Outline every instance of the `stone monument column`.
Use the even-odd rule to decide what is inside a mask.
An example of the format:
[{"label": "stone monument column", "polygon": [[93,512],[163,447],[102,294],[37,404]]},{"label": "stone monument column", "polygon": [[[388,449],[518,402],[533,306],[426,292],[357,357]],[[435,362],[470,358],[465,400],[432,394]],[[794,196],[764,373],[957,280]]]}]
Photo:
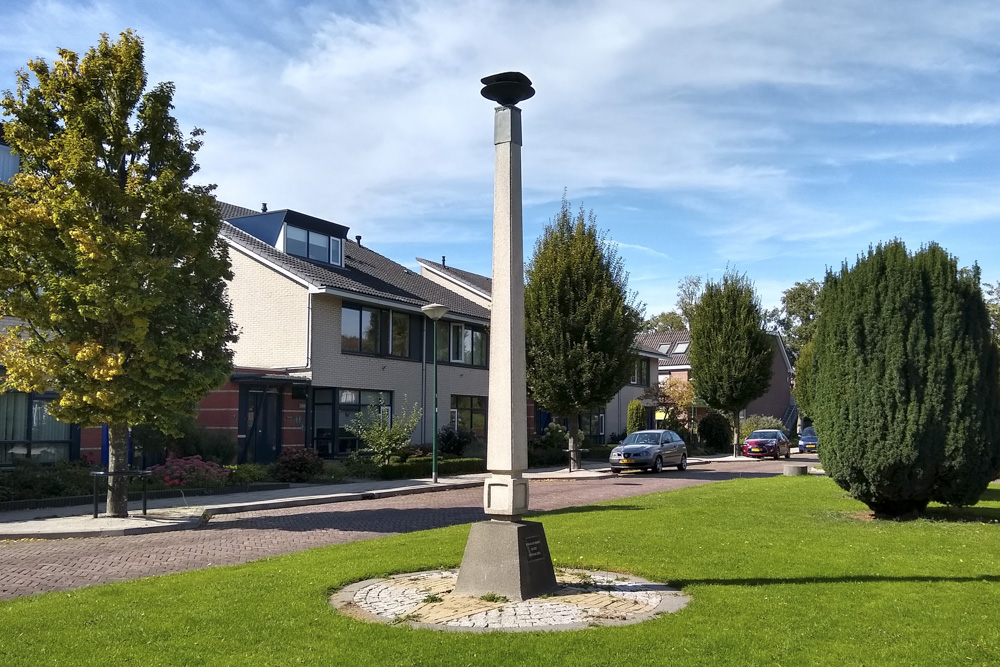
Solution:
[{"label": "stone monument column", "polygon": [[463,595],[499,594],[513,600],[520,600],[555,591],[556,581],[543,529],[540,523],[519,521],[529,506],[528,482],[521,477],[527,466],[527,440],[521,170],[521,111],[515,104],[534,95],[530,80],[518,71],[484,77],[482,95],[501,104],[494,111],[495,170],[493,237],[493,266],[490,335],[487,469],[491,472],[484,485],[484,511],[492,520],[473,525],[454,592]]}]

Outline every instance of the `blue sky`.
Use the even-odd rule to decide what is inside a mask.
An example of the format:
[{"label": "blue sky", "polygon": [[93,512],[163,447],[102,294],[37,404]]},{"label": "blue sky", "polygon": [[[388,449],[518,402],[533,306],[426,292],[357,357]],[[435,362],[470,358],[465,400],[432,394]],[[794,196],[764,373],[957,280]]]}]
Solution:
[{"label": "blue sky", "polygon": [[217,183],[219,199],[250,207],[291,208],[347,225],[380,253],[414,268],[417,255],[489,275],[493,175],[492,104],[479,96],[481,76],[516,69],[531,77],[538,94],[523,104],[524,227],[526,252],[558,208],[564,187],[573,206],[592,209],[625,260],[631,283],[651,315],[674,307],[678,279],[690,273],[717,279],[729,265],[753,279],[765,306],[778,306],[782,290],[854,259],[872,243],[901,237],[912,249],[935,240],[966,265],[979,263],[988,282],[1000,276],[1000,2],[903,0],[817,2],[772,0],[546,1],[389,0],[384,2],[201,1],[87,2],[0,0],[0,89],[13,87],[13,72],[34,56],[54,60],[58,46],[84,52],[104,32],[114,35],[131,26],[144,38],[150,81],[176,82],[176,115],[185,129],[204,127],[200,182]]}]

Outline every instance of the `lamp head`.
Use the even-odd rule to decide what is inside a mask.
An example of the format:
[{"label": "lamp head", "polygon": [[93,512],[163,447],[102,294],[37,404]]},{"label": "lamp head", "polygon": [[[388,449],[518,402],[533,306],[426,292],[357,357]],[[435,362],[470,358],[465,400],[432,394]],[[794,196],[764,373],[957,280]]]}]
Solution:
[{"label": "lamp head", "polygon": [[448,311],[448,307],[441,304],[433,303],[421,307],[421,310],[431,319],[435,321],[441,319]]}]

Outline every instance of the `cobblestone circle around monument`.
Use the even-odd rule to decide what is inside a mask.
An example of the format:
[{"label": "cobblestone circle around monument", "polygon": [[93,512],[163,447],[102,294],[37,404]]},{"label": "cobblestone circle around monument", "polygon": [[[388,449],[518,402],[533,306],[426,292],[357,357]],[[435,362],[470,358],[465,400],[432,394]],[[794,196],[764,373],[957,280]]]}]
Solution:
[{"label": "cobblestone circle around monument", "polygon": [[673,613],[686,606],[691,597],[667,586],[624,574],[557,568],[556,577],[560,587],[555,594],[521,601],[511,601],[493,596],[473,597],[452,594],[458,570],[441,570],[397,575],[389,578],[363,581],[344,588],[331,596],[331,604],[342,612],[360,620],[421,628],[456,631],[576,630],[589,627],[638,623],[663,613]]}]

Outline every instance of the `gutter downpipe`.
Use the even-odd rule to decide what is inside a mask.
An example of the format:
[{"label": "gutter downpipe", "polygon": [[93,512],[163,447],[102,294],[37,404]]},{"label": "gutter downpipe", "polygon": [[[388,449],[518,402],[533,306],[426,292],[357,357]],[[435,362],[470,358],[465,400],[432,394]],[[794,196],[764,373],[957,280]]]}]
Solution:
[{"label": "gutter downpipe", "polygon": [[[426,350],[427,344],[427,316],[422,316],[422,338],[421,361],[421,407],[426,408],[427,376]],[[421,419],[421,445],[426,444],[427,440],[426,435],[426,409],[424,410]]]}]

